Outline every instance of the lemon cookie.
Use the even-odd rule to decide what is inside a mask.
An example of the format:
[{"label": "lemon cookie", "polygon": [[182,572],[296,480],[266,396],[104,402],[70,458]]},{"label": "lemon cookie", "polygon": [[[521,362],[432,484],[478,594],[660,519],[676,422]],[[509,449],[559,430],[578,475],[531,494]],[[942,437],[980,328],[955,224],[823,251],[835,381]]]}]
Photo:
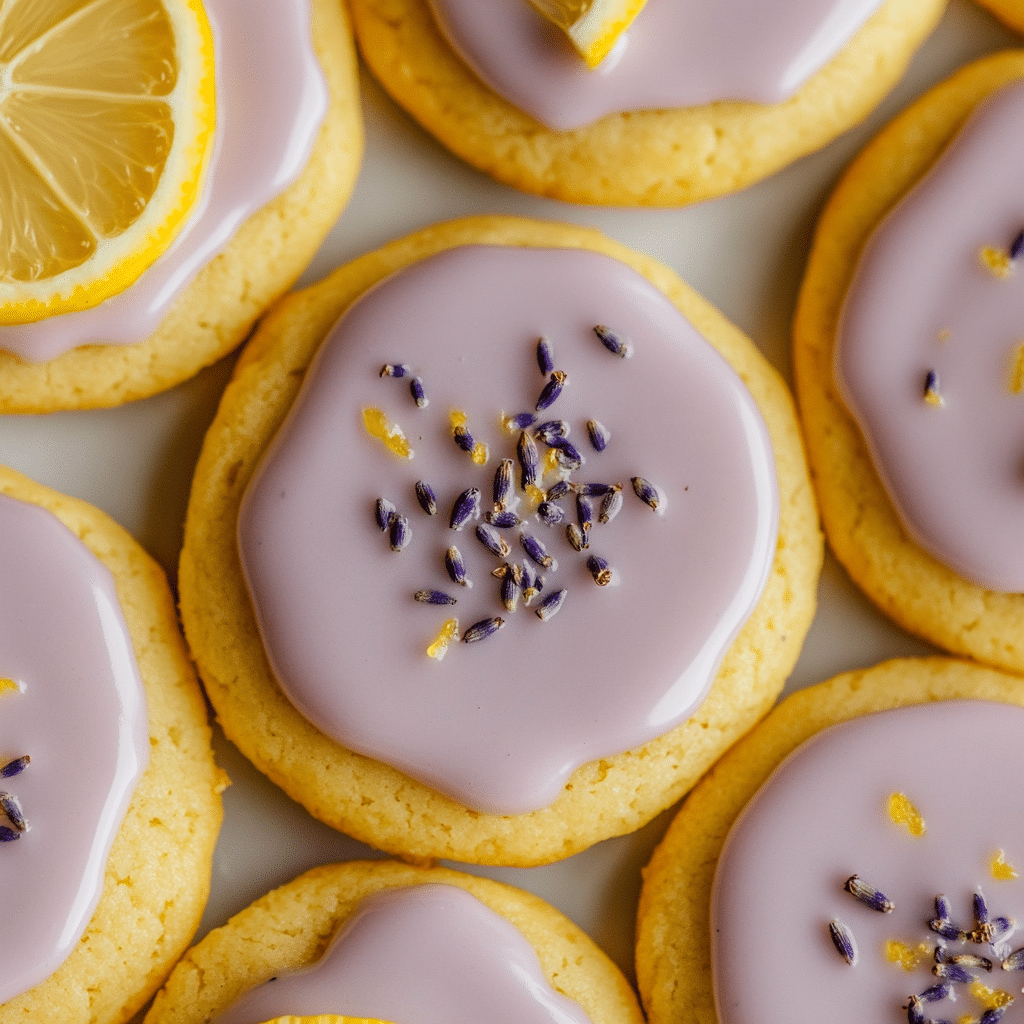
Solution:
[{"label": "lemon cookie", "polygon": [[[38,22],[16,5],[3,24],[3,44],[12,68],[11,86],[3,95],[5,129],[0,140],[13,171],[9,200],[21,203],[25,233],[12,232],[0,292],[0,412],[33,412],[116,405],[172,387],[236,347],[265,308],[298,278],[335,221],[354,183],[362,147],[354,54],[344,6],[336,0],[261,1],[241,7],[225,0],[206,0],[202,29],[180,31],[175,10],[203,14],[200,0],[147,0],[132,7],[109,1]],[[64,98],[56,110],[38,103],[56,81]],[[122,58],[114,67],[104,58],[113,46]],[[104,138],[97,126],[109,125],[115,144]],[[122,128],[130,114],[139,123],[130,133]]]},{"label": "lemon cookie", "polygon": [[410,1023],[443,1019],[458,1024],[481,1020],[540,1024],[643,1024],[633,991],[615,966],[579,928],[536,896],[510,886],[448,869],[415,867],[391,862],[351,862],[316,868],[267,895],[204,938],[180,961],[146,1018],[147,1024],[182,1024],[212,1021],[256,1024],[283,1015],[348,1014]]},{"label": "lemon cookie", "polygon": [[854,579],[883,611],[907,628],[947,650],[1018,672],[1024,670],[1024,651],[1018,641],[1024,574],[1015,539],[1022,509],[1020,454],[1015,446],[1024,411],[1016,376],[1020,345],[1019,318],[1024,292],[1016,266],[1024,215],[1012,176],[1000,178],[1000,165],[1024,109],[1024,56],[1008,52],[969,66],[931,92],[883,131],[848,170],[820,219],[794,322],[797,394],[828,540]]},{"label": "lemon cookie", "polygon": [[812,614],[822,544],[788,392],[750,342],[665,268],[587,229],[509,218],[476,218],[431,227],[356,260],[319,285],[284,300],[247,347],[205,442],[190,499],[180,577],[185,632],[224,730],[252,761],[321,819],[379,848],[410,856],[525,865],[555,860],[640,826],[678,798],[714,759],[772,705],[798,654]]},{"label": "lemon cookie", "polygon": [[1013,924],[1024,912],[1024,833],[1010,788],[992,781],[1008,772],[1024,717],[1024,686],[1019,678],[965,662],[938,658],[898,660],[844,675],[792,695],[734,747],[690,794],[645,871],[639,911],[637,966],[641,996],[651,1024],[697,1021],[722,1024],[806,1020],[822,1015],[831,1021],[957,1019],[993,1023],[1019,1012],[1019,1004],[1020,936]]},{"label": "lemon cookie", "polygon": [[192,938],[205,906],[225,780],[213,763],[205,706],[178,629],[174,605],[161,570],[118,526],[90,506],[58,494],[5,469],[0,471],[2,637],[0,643],[0,846],[8,921],[0,936],[0,1021],[122,1022],[130,1018],[153,993]]},{"label": "lemon cookie", "polygon": [[946,4],[940,0],[854,0],[839,7],[813,2],[787,6],[786,18],[769,5],[745,2],[686,4],[650,0],[598,69],[590,70],[560,32],[524,1],[354,0],[352,10],[357,39],[367,63],[394,98],[446,146],[475,167],[516,188],[573,202],[662,206],[686,204],[741,189],[818,148],[866,116],[900,77],[911,55],[936,24]]}]

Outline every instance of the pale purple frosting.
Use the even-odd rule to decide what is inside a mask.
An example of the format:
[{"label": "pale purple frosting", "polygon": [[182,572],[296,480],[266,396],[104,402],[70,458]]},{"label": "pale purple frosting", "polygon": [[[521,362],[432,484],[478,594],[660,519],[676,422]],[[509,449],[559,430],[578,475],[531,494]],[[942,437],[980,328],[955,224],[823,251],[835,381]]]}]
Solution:
[{"label": "pale purple frosting", "polygon": [[[1015,260],[1009,278],[996,277],[979,258],[986,246],[1006,254],[1024,225],[1024,199],[1017,171],[1024,159],[1024,84],[1003,89],[981,106],[926,176],[885,219],[866,245],[843,308],[835,357],[836,377],[846,402],[862,430],[877,471],[906,529],[918,544],[957,573],[983,587],[1006,592],[1024,592],[1024,547],[1020,543],[1024,514],[1024,394],[1012,391],[1016,353],[1024,338],[1024,265]],[[939,405],[924,400],[928,372],[934,372]]]},{"label": "pale purple frosting", "polygon": [[[0,780],[0,788],[18,799],[30,827],[15,840],[0,843],[4,925],[0,930],[0,1005],[48,978],[76,947],[101,895],[107,856],[137,782],[148,761],[149,737],[145,697],[133,650],[109,571],[53,514],[34,505],[0,495],[0,678],[13,680],[18,690],[0,688],[0,765],[27,754],[32,760],[20,774]],[[0,813],[0,823],[9,828],[9,820]]]},{"label": "pale purple frosting", "polygon": [[97,343],[123,345],[140,343],[155,331],[173,303],[198,272],[226,246],[240,225],[295,180],[307,162],[329,101],[326,84],[312,45],[309,0],[206,0],[205,6],[215,41],[217,102],[215,147],[201,198],[170,248],[130,287],[93,308],[27,324],[0,327],[0,347],[30,362],[47,361],[79,345]]},{"label": "pale purple frosting", "polygon": [[551,988],[532,946],[511,923],[458,886],[430,884],[381,891],[365,899],[338,933],[321,960],[304,971],[285,973],[251,991],[217,1019],[215,1024],[257,1024],[284,1015],[335,1014],[413,1024],[591,1024],[580,1005]]},{"label": "pale purple frosting", "polygon": [[650,0],[598,69],[590,71],[558,28],[549,23],[524,0],[428,0],[440,27],[465,62],[496,92],[552,129],[563,130],[584,126],[608,114],[634,110],[693,107],[728,99],[774,104],[786,99],[833,58],[881,5],[880,0]]},{"label": "pale purple frosting", "polygon": [[[587,251],[469,246],[423,261],[376,286],[345,314],[322,346],[302,392],[246,495],[240,522],[240,553],[273,670],[292,702],[313,724],[348,748],[387,763],[474,809],[515,814],[551,804],[577,766],[639,746],[687,719],[701,702],[728,647],[760,596],[774,556],[778,508],[773,455],[760,413],[740,378],[659,290],[619,261]],[[539,599],[505,613],[492,571],[502,563],[475,537],[479,516],[457,531],[448,527],[456,496],[474,485],[490,511],[495,470],[502,457],[516,458],[517,438],[499,425],[499,414],[533,409],[547,379],[538,368],[535,345],[542,334],[552,342],[555,366],[570,375],[563,393],[538,419],[564,419],[585,462],[572,481],[623,485],[623,509],[611,522],[592,526],[589,550],[577,554],[567,542],[565,523],[578,521],[574,495],[559,500],[566,521],[554,526],[540,522],[519,491],[512,505],[526,517],[523,527],[503,530],[513,562],[533,565],[518,538],[522,529],[542,542],[556,561]],[[508,621],[498,633],[476,643],[455,642],[441,662],[427,656],[426,649],[450,615],[461,629],[497,615]],[[362,428],[362,409],[377,406],[403,428],[416,454],[409,461],[394,455]],[[411,542],[396,554],[374,520],[377,498],[393,501],[409,523]],[[464,409],[473,438],[489,445],[490,461],[480,468],[455,444],[449,419],[451,409]],[[379,376],[384,363],[408,363],[424,383],[430,405],[417,409],[407,379]],[[603,321],[630,339],[636,352],[624,360],[606,350],[592,329]],[[454,584],[444,569],[444,552],[454,543],[464,557],[473,589]],[[660,515],[637,498],[630,481],[637,474],[655,484],[667,499]],[[591,554],[607,559],[616,577],[611,586],[596,586],[586,563]],[[416,480],[427,481],[438,497],[439,514],[428,517],[413,494]],[[542,600],[563,587],[568,594],[557,615],[544,622],[534,613]],[[612,433],[604,452],[594,451],[584,424],[593,417]],[[459,603],[440,608],[413,600],[420,589],[444,590]],[[593,497],[595,521],[603,498]]]},{"label": "pale purple frosting", "polygon": [[[949,957],[974,953],[992,961],[994,969],[964,968],[984,986],[1014,996],[1002,1024],[1024,1021],[1023,972],[1000,969],[1002,959],[1024,944],[1024,823],[1015,779],[1024,724],[1023,708],[995,703],[954,701],[915,706],[866,716],[823,731],[788,757],[751,801],[732,828],[717,867],[712,900],[712,953],[716,1005],[720,1024],[774,1024],[826,1020],[833,1024],[906,1024],[908,999],[941,982],[932,972],[936,945]],[[927,922],[936,917],[936,895],[949,899],[948,922],[967,933],[976,929],[975,893],[982,896],[991,924],[1004,917],[1018,922],[1014,931],[997,930],[994,943],[942,938]],[[948,997],[923,1004],[923,1020],[978,1020],[983,1010],[965,982],[954,984]],[[925,833],[917,838],[889,816],[891,794],[902,793],[923,817]],[[891,913],[874,910],[845,891],[844,882],[853,875],[894,903]],[[887,959],[886,944],[891,940],[925,948],[920,963],[909,972]],[[829,923],[838,920],[854,938],[857,960],[849,966],[830,938]],[[991,863],[998,852],[1022,877],[997,881]]]}]

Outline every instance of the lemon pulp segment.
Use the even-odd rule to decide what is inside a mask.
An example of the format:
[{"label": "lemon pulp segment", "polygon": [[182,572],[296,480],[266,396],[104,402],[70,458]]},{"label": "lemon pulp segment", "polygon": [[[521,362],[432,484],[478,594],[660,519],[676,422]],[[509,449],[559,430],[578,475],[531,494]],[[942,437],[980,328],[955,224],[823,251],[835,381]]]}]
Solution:
[{"label": "lemon pulp segment", "polygon": [[590,68],[595,68],[601,63],[646,4],[646,0],[529,0],[532,6],[565,32],[576,49]]},{"label": "lemon pulp segment", "polygon": [[163,252],[183,225],[200,190],[213,140],[215,93],[212,38],[201,0],[7,0],[0,8],[0,323],[20,323],[92,306],[127,287]]}]

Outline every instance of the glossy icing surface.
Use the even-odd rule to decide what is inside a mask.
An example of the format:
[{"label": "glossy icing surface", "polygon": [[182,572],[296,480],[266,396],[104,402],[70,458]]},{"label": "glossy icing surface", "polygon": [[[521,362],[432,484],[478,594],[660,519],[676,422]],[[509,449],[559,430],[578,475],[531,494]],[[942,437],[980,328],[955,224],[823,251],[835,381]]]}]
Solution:
[{"label": "glossy icing surface", "polygon": [[460,887],[430,884],[380,892],[365,899],[332,942],[322,959],[307,970],[283,975],[253,990],[217,1019],[215,1024],[255,1024],[284,1015],[340,1014],[415,1024],[590,1024],[580,1005],[550,988],[533,948],[513,925]]},{"label": "glossy icing surface", "polygon": [[154,332],[176,298],[194,277],[225,245],[243,222],[295,180],[308,159],[328,103],[327,88],[311,41],[309,0],[206,0],[205,5],[215,40],[217,68],[217,135],[203,199],[170,249],[127,290],[92,309],[12,327],[0,327],[0,347],[28,361],[47,361],[74,347],[89,343],[130,344],[141,342]]},{"label": "glossy icing surface", "polygon": [[[908,1020],[978,1020],[1000,991],[1015,997],[1003,1021],[1024,1020],[1023,973],[1000,968],[1001,960],[1024,944],[1024,879],[1002,878],[997,855],[1017,873],[1024,871],[1024,821],[1012,779],[1024,722],[1024,708],[984,702],[939,702],[866,716],[821,732],[788,757],[748,805],[731,830],[717,868],[712,903],[712,948],[716,1005],[721,1024],[777,1024],[824,1019],[840,1024],[904,1024]],[[923,1003],[921,1017],[908,1016],[908,1000],[941,982],[932,972],[937,945],[945,958],[978,954],[993,966],[963,966],[970,977],[955,983],[945,998]],[[944,938],[927,923],[936,916],[936,896],[949,899],[947,922],[968,933],[977,928],[974,894],[982,895],[991,923],[1004,916],[1019,923],[1014,931],[998,930],[993,942]],[[891,913],[874,910],[844,890],[844,882],[853,875],[895,903]],[[903,794],[924,820],[920,836],[889,814],[890,797]],[[838,919],[853,936],[859,955],[849,966],[829,937],[829,922]],[[890,942],[901,943],[911,955],[907,969],[890,959]]]},{"label": "glossy icing surface", "polygon": [[0,874],[4,888],[4,926],[0,931],[0,1004],[43,981],[59,966],[78,943],[102,890],[107,855],[137,781],[148,762],[149,739],[145,695],[110,573],[49,511],[0,495],[0,679],[0,765],[27,754],[32,759],[20,774],[0,780],[0,789],[16,797],[30,827],[15,840],[0,843]]},{"label": "glossy icing surface", "polygon": [[443,31],[461,57],[493,90],[552,129],[565,130],[591,123],[608,114],[634,110],[699,106],[724,99],[776,104],[786,99],[839,52],[881,4],[881,0],[788,0],[784,3],[759,0],[650,0],[599,68],[591,72],[561,34],[524,0],[428,0]]},{"label": "glossy icing surface", "polygon": [[[761,415],[740,379],[659,291],[621,262],[587,251],[464,247],[421,262],[378,285],[352,306],[323,345],[298,400],[247,493],[240,522],[240,552],[271,664],[287,695],[308,719],[348,748],[383,761],[472,808],[514,814],[551,804],[577,766],[642,744],[687,719],[704,695],[727,648],[759,598],[774,555],[778,504],[772,455]],[[570,377],[561,394],[538,418],[564,420],[584,462],[571,481],[624,485],[622,509],[610,522],[593,524],[589,549],[578,554],[568,543],[565,524],[578,520],[574,495],[561,499],[565,522],[545,525],[521,489],[509,505],[525,522],[502,532],[510,546],[509,563],[533,565],[520,544],[520,531],[540,539],[558,566],[535,570],[545,581],[541,596],[506,613],[492,571],[503,563],[474,536],[480,517],[453,531],[448,515],[462,491],[477,486],[483,512],[491,509],[494,474],[502,458],[517,459],[517,433],[502,429],[499,414],[533,410],[547,378],[537,367],[537,338],[544,335],[553,347],[555,366]],[[425,654],[446,619],[457,617],[460,631],[495,616],[508,620],[498,632],[476,643],[453,642],[442,661]],[[402,428],[415,453],[407,460],[390,452],[363,428],[363,409],[376,407]],[[398,553],[374,520],[376,499],[386,498],[407,518],[412,540]],[[474,439],[489,446],[488,464],[480,466],[453,441],[450,411],[463,410]],[[430,405],[417,408],[406,378],[380,377],[382,364],[406,363],[423,381]],[[634,355],[620,360],[599,342],[592,328],[603,321],[632,340]],[[637,497],[629,481],[637,474],[656,484],[667,500],[660,515]],[[473,588],[453,584],[443,565],[449,544],[460,550]],[[613,586],[597,586],[586,564],[589,554],[606,558],[614,572]],[[612,433],[604,452],[593,449],[584,424],[593,417]],[[438,514],[428,517],[413,493],[420,479],[437,493]],[[438,588],[458,600],[451,608],[417,603],[413,594]],[[544,621],[534,613],[543,600],[562,588],[567,596],[556,616]]]},{"label": "glossy icing surface", "polygon": [[[866,246],[845,303],[836,348],[836,375],[842,392],[865,437],[876,468],[906,529],[922,547],[962,576],[986,588],[1010,592],[1024,591],[1024,551],[1018,541],[1024,516],[1024,397],[1021,391],[1019,351],[1024,335],[1024,266],[1008,259],[1008,275],[999,277],[981,258],[986,248],[1004,259],[1024,224],[1024,201],[1015,170],[1024,156],[1024,84],[1005,89],[981,106],[927,175],[878,228]],[[926,393],[929,372],[936,374],[931,402]]]}]

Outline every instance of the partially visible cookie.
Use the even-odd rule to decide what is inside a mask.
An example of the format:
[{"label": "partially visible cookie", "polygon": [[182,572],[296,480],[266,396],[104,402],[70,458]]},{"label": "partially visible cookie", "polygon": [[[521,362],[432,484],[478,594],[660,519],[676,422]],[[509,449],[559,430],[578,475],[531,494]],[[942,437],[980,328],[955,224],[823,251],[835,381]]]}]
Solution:
[{"label": "partially visible cookie", "polygon": [[[218,40],[218,56],[225,58],[218,87],[218,130],[242,141],[229,147],[223,141],[210,174],[210,205],[191,214],[198,228],[187,227],[168,252],[134,285],[91,310],[41,322],[0,328],[0,412],[25,413],[119,405],[170,388],[228,353],[244,339],[267,306],[291,286],[310,261],[348,200],[363,150],[354,47],[344,5],[335,0],[294,0],[284,7],[262,3],[242,9],[221,0],[208,0],[207,6]],[[287,40],[289,56],[304,51],[313,59],[308,71],[289,63],[287,81],[251,75],[251,67],[275,60],[270,54]],[[241,205],[250,190],[257,208],[249,215]],[[301,35],[312,10],[312,43]],[[282,109],[286,97],[297,109]],[[319,129],[317,104],[324,103]]]},{"label": "partially visible cookie", "polygon": [[[566,857],[603,838],[634,830],[677,799],[722,751],[772,705],[795,661],[813,611],[821,543],[788,393],[752,344],[665,268],[589,230],[509,218],[475,218],[431,227],[364,256],[281,304],[246,349],[204,445],[192,490],[180,574],[183,619],[207,691],[227,734],[254,763],[319,818],[377,847],[407,856],[528,865]],[[593,318],[614,312],[633,338],[599,338]],[[239,553],[239,514],[248,488],[241,532],[248,547],[246,570],[261,610],[257,620]],[[255,485],[257,468],[289,410],[298,433],[278,437]],[[387,295],[396,295],[425,303],[388,320]],[[711,480],[718,469],[734,475],[737,493]],[[294,542],[305,549],[276,561]],[[522,487],[532,458],[537,473]]]},{"label": "partially visible cookie", "polygon": [[617,968],[577,926],[536,896],[504,884],[451,870],[380,861],[343,863],[316,868],[263,897],[204,938],[180,961],[146,1017],[147,1024],[196,1024],[210,1020],[259,1022],[285,1014],[364,1014],[399,1020],[466,1020],[641,1024],[642,1016],[632,990]]},{"label": "partially visible cookie", "polygon": [[[1024,413],[1013,374],[1019,339],[1020,278],[1011,252],[1023,222],[1015,184],[994,184],[1006,123],[1017,124],[1024,94],[1024,55],[1010,51],[975,63],[932,90],[888,126],[851,165],[821,216],[798,304],[794,331],[796,388],[827,538],[840,561],[882,611],[913,632],[954,653],[1017,672],[1024,671],[1019,625],[1024,600],[1015,543],[1004,543],[1019,520],[1017,437]],[[931,242],[908,231],[934,230]],[[861,430],[850,409],[860,409]],[[847,340],[837,356],[837,337]]]},{"label": "partially visible cookie", "polygon": [[7,919],[0,945],[1,1022],[28,1020],[112,1024],[128,1020],[154,992],[192,938],[205,907],[226,779],[213,762],[206,708],[177,626],[176,610],[162,571],[122,529],[95,509],[2,468],[0,475],[1,544],[16,545],[3,551],[4,629],[0,631],[0,758],[5,799],[0,848]]},{"label": "partially visible cookie", "polygon": [[[898,660],[843,675],[793,694],[728,753],[690,794],[645,871],[638,919],[637,970],[641,996],[651,1024],[739,1024],[813,1019],[819,1011],[831,1021],[957,1019],[999,1021],[1020,990],[1011,953],[1022,944],[1007,919],[1019,921],[1024,910],[1024,833],[1011,790],[990,781],[1005,769],[1024,720],[1024,685],[1019,678],[965,662],[937,658]],[[985,752],[959,758],[970,747]]]},{"label": "partially visible cookie", "polygon": [[[357,0],[351,6],[358,41],[365,60],[390,94],[442,143],[473,166],[518,189],[573,202],[621,205],[682,205],[741,189],[819,148],[866,116],[897,81],[914,51],[935,26],[946,4],[940,0],[887,0],[835,57],[787,100],[765,103],[732,101],[734,95],[714,94],[694,105],[613,113],[571,130],[545,126],[482,81],[438,27],[428,0]],[[522,14],[466,5],[474,20],[536,17],[522,34],[538,49],[537,75],[567,57],[568,45],[523,2]],[[787,74],[798,74],[822,37],[793,52]],[[634,23],[632,31],[642,30],[642,21],[662,15],[651,2]],[[587,85],[573,80],[551,87],[551,93],[568,93]],[[743,60],[747,72],[761,66],[756,51]],[[726,46],[718,67],[734,57]],[[628,46],[621,56],[627,62],[631,56]],[[498,27],[492,37],[505,40]]]},{"label": "partially visible cookie", "polygon": [[1024,31],[1024,4],[1019,0],[977,0],[981,5],[988,9],[1010,27],[1019,31]]}]

